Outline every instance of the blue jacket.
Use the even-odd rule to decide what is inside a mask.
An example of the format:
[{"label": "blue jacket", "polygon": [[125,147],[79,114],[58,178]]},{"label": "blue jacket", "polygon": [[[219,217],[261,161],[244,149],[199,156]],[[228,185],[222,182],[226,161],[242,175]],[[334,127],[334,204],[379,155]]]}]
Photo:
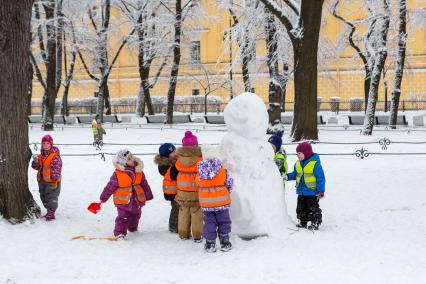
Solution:
[{"label": "blue jacket", "polygon": [[[303,176],[297,188],[297,194],[300,195],[307,196],[311,196],[315,195],[319,192],[325,192],[325,177],[323,169],[321,165],[320,159],[318,154],[314,153],[311,157],[306,160],[302,161],[301,162],[301,166],[304,167],[308,162],[313,161],[317,161],[314,168],[314,175],[316,178],[317,187],[316,190],[310,189],[306,186]],[[295,165],[294,168],[293,172],[289,173],[288,174],[288,180],[295,180],[297,175],[296,169]]]}]

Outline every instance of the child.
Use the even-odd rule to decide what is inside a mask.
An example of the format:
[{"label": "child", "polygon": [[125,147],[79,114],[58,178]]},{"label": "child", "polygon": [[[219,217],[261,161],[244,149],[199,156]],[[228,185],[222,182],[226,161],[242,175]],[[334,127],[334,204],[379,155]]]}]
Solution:
[{"label": "child", "polygon": [[296,180],[296,186],[298,197],[296,213],[299,220],[300,221],[297,227],[302,228],[306,228],[308,221],[312,222],[307,228],[313,230],[318,230],[319,226],[322,222],[322,212],[319,206],[319,200],[324,197],[325,185],[325,177],[318,154],[313,153],[311,145],[306,142],[299,144],[296,149],[298,160],[295,164],[293,173],[287,174],[288,180]]},{"label": "child", "polygon": [[100,196],[100,201],[104,203],[113,195],[114,203],[117,209],[118,214],[115,221],[114,235],[117,240],[124,239],[128,231],[133,232],[137,231],[140,217],[141,217],[141,207],[144,206],[146,201],[153,199],[152,192],[143,172],[143,164],[141,160],[135,157],[128,150],[124,149],[117,152],[113,160],[113,164],[116,170],[112,175],[108,183]]},{"label": "child", "polygon": [[59,149],[53,145],[53,138],[49,135],[45,135],[42,139],[41,154],[33,157],[32,168],[38,171],[37,178],[41,200],[44,206],[47,210],[47,214],[43,216],[47,221],[51,221],[55,219],[55,212],[58,207],[58,200],[61,188],[61,176],[62,162]]},{"label": "child", "polygon": [[177,159],[176,152],[175,153],[176,148],[173,144],[169,143],[165,143],[160,146],[159,150],[159,154],[155,156],[154,161],[158,166],[158,170],[160,174],[164,177],[163,182],[163,189],[164,197],[166,200],[171,202],[171,210],[169,218],[169,231],[174,233],[178,233],[178,222],[179,206],[175,199],[177,191],[177,185],[176,178],[177,180],[178,171],[175,165]]},{"label": "child", "polygon": [[201,147],[203,161],[198,163],[198,173],[196,177],[196,182],[199,188],[199,201],[203,211],[204,219],[204,223],[203,236],[206,241],[204,248],[207,252],[216,252],[216,239],[218,234],[222,251],[228,251],[232,249],[232,245],[228,238],[231,231],[231,221],[229,213],[229,208],[231,203],[230,192],[232,188],[232,179],[228,176],[227,172],[219,158],[219,154],[216,148],[206,144]]},{"label": "child", "polygon": [[198,142],[197,137],[193,135],[191,131],[186,131],[183,139],[182,140],[182,147],[177,148],[176,152],[178,159],[176,163],[176,167],[179,172],[177,176],[177,194],[175,200],[179,203],[178,231],[179,237],[184,240],[190,238],[190,230],[192,226],[192,236],[195,242],[202,242],[203,216],[200,206],[198,196],[198,188],[195,182],[195,178],[197,173],[197,163],[202,160],[201,155],[201,150],[198,146]]},{"label": "child", "polygon": [[283,132],[279,130],[276,134],[271,136],[268,140],[269,144],[270,142],[275,153],[274,158],[276,164],[284,181],[287,179],[288,166],[287,163],[287,156],[285,151],[282,147],[282,140]]},{"label": "child", "polygon": [[106,132],[103,126],[102,122],[100,118],[100,115],[97,114],[92,122],[92,130],[94,138],[94,143],[99,142],[103,140],[103,134],[106,134]]}]

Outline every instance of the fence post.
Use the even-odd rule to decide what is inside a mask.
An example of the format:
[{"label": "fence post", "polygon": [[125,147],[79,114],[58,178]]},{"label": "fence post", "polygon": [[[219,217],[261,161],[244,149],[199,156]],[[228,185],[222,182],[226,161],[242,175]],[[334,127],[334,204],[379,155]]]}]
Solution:
[{"label": "fence post", "polygon": [[403,100],[402,105],[403,112],[405,112],[405,100]]}]

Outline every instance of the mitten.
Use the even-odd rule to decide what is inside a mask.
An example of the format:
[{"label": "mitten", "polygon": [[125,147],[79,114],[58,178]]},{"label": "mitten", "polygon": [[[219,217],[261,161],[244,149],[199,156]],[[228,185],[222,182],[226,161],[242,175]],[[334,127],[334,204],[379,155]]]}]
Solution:
[{"label": "mitten", "polygon": [[317,196],[318,199],[322,199],[324,196],[324,192],[318,192],[316,196]]}]

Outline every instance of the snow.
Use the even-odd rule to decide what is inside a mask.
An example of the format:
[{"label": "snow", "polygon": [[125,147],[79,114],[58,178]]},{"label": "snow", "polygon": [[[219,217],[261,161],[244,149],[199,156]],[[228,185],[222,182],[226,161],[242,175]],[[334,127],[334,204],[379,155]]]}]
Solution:
[{"label": "snow", "polygon": [[[111,163],[112,156],[106,156],[106,163],[97,156],[63,156],[63,181],[56,221],[47,223],[41,219],[14,226],[0,219],[0,283],[118,283],[329,283],[425,283],[426,263],[426,195],[423,184],[426,167],[425,156],[372,155],[362,160],[353,156],[338,156],[320,155],[327,180],[325,197],[320,203],[323,210],[323,223],[318,232],[287,230],[287,233],[245,242],[234,235],[231,240],[235,249],[226,253],[205,254],[202,244],[178,240],[177,236],[167,231],[170,204],[163,199],[161,191],[161,179],[151,155],[139,155],[145,163],[145,173],[156,197],[143,208],[139,233],[129,233],[127,240],[120,242],[98,241],[71,241],[71,237],[83,234],[90,236],[111,236],[116,214],[111,199],[96,216],[85,210],[89,203],[97,200],[113,170]],[[181,125],[173,129],[152,129],[112,128],[107,124],[105,142],[129,144],[125,146],[105,145],[101,152],[113,153],[124,147],[135,153],[155,153],[159,146],[139,146],[130,144],[145,143],[180,142],[187,126]],[[372,136],[364,136],[355,131],[320,131],[320,141],[347,142],[377,141],[385,136],[392,141],[426,141],[426,132],[374,131]],[[426,144],[390,144],[386,151],[378,144],[368,145],[338,145],[316,144],[313,149],[319,153],[352,153],[363,146],[372,152],[426,152]],[[92,143],[91,128],[59,128],[51,133],[57,143]],[[221,131],[204,131],[201,123],[196,133],[200,143],[218,144],[229,133]],[[293,182],[288,182],[286,195],[289,216],[295,221],[296,196]],[[59,146],[62,154],[98,153],[92,145]],[[40,206],[35,170],[29,169],[29,188]],[[39,142],[45,133],[35,127],[29,132],[30,142]],[[288,161],[291,168],[296,160],[295,145],[283,145],[289,155]],[[290,142],[288,127],[283,142]],[[247,156],[256,155],[252,150]]]},{"label": "snow", "polygon": [[252,93],[243,93],[230,101],[224,111],[224,117],[229,132],[222,138],[220,149],[225,164],[234,180],[234,189],[231,195],[233,205],[230,211],[233,222],[233,231],[237,236],[247,237],[276,234],[286,234],[285,228],[287,217],[287,211],[284,196],[283,182],[273,159],[274,153],[271,146],[265,139],[265,135],[268,125],[268,114],[264,103],[258,96]]}]

